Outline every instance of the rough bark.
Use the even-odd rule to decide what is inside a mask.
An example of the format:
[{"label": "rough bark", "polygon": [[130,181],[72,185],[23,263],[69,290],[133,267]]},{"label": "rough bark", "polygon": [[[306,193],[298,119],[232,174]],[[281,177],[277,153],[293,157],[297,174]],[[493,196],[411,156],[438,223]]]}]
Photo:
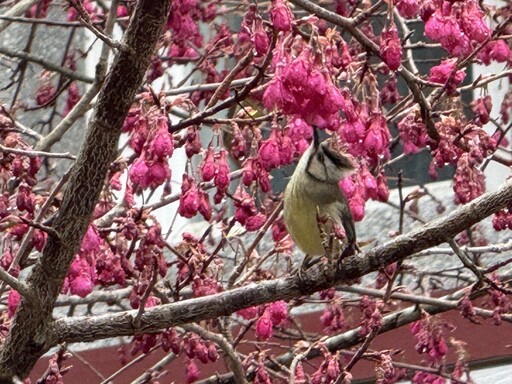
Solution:
[{"label": "rough bark", "polygon": [[115,157],[122,124],[135,95],[142,82],[143,78],[169,10],[170,2],[166,0],[139,0],[123,41],[123,49],[119,51],[99,95],[93,119],[89,123],[85,143],[74,167],[64,195],[62,205],[52,225],[58,236],[50,236],[42,256],[27,281],[36,299],[32,300],[22,299],[3,347],[0,353],[0,383],[11,383],[15,377],[25,378],[39,357],[51,347],[54,340],[52,336],[52,310],[70,265],[88,226],[108,169]]},{"label": "rough bark", "polygon": [[138,328],[134,324],[133,320],[138,311],[128,311],[91,317],[64,318],[56,320],[53,330],[54,343],[63,342],[87,342],[99,339],[156,331],[173,326],[229,315],[241,309],[278,300],[286,300],[314,293],[367,274],[420,251],[439,244],[449,239],[497,211],[512,204],[512,180],[497,191],[486,194],[466,205],[460,207],[448,215],[413,230],[367,252],[345,258],[337,271],[330,270],[324,271],[317,269],[309,272],[300,280],[297,276],[251,284],[246,286],[217,294],[164,305],[148,309],[142,316]]}]

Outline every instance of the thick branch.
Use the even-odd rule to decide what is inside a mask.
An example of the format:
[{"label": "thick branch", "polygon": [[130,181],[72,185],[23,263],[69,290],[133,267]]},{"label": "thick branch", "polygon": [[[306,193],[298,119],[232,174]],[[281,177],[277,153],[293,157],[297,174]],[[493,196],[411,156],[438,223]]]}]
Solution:
[{"label": "thick branch", "polygon": [[411,231],[365,253],[347,257],[337,271],[315,269],[310,271],[302,280],[295,276],[282,279],[261,282],[213,295],[160,306],[147,309],[140,320],[140,327],[135,328],[133,324],[137,311],[129,311],[92,317],[63,318],[56,320],[53,330],[54,344],[61,342],[86,342],[104,338],[131,335],[138,333],[156,331],[173,326],[229,315],[241,309],[278,300],[286,300],[314,293],[367,274],[415,253],[443,242],[495,212],[512,203],[512,180],[497,191],[485,194],[472,202],[455,210],[450,214]]},{"label": "thick branch", "polygon": [[122,124],[135,95],[141,84],[169,9],[170,2],[166,0],[139,0],[123,41],[135,55],[121,50],[116,58],[99,94],[93,118],[90,122],[83,148],[72,170],[69,182],[65,191],[60,209],[53,223],[53,228],[59,236],[50,236],[41,258],[35,266],[27,282],[37,300],[37,306],[24,299],[21,301],[0,355],[0,383],[11,383],[14,377],[25,378],[39,357],[53,345],[52,312],[66,274],[88,226],[108,169],[116,155]]}]

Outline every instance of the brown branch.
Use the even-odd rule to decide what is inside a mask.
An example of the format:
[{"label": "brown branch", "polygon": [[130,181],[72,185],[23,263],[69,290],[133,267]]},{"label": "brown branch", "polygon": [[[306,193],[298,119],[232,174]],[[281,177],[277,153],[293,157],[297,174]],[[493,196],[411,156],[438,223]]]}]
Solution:
[{"label": "brown branch", "polygon": [[60,209],[52,224],[60,239],[50,235],[41,257],[26,281],[35,296],[41,309],[35,308],[25,299],[21,300],[0,354],[0,383],[11,383],[14,376],[25,378],[36,362],[53,344],[52,329],[53,325],[52,312],[63,282],[76,251],[87,229],[100,194],[109,167],[117,154],[117,148],[123,122],[136,93],[142,82],[169,10],[170,2],[166,0],[139,0],[122,42],[137,54],[133,55],[121,50],[117,56],[99,94],[93,117],[89,124],[84,145],[74,166],[64,194]]},{"label": "brown branch", "polygon": [[63,318],[56,320],[53,329],[53,344],[63,341],[72,342],[81,341],[86,342],[104,338],[131,335],[135,333],[156,331],[173,326],[229,315],[241,309],[278,300],[286,300],[314,293],[367,274],[422,250],[440,244],[465,229],[479,222],[490,215],[512,203],[512,181],[508,181],[498,191],[487,193],[470,203],[460,207],[451,213],[396,238],[363,254],[354,255],[346,258],[341,262],[338,270],[321,270],[321,266],[309,270],[307,275],[301,280],[297,276],[255,283],[239,288],[212,295],[159,306],[148,309],[141,318],[141,327],[134,330],[132,320],[137,312],[129,311],[92,317]]},{"label": "brown branch", "polygon": [[7,153],[17,154],[29,157],[36,157],[38,156],[52,158],[60,158],[76,160],[76,156],[71,155],[69,152],[63,153],[55,153],[39,151],[31,150],[24,150],[16,148],[12,148],[6,147],[0,144],[0,152]]},{"label": "brown branch", "polygon": [[94,79],[89,77],[85,75],[82,75],[73,71],[55,64],[46,60],[42,58],[25,52],[20,50],[12,50],[8,48],[0,46],[0,54],[2,54],[10,57],[14,57],[28,62],[32,62],[41,66],[44,68],[54,72],[56,72],[70,79],[77,81],[81,81],[87,83],[93,83]]}]

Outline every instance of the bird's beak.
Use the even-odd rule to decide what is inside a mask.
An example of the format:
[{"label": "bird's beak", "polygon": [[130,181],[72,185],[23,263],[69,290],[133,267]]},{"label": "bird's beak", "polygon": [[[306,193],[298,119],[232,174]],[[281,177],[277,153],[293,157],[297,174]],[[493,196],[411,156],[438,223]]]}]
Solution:
[{"label": "bird's beak", "polygon": [[320,141],[318,133],[318,128],[315,126],[313,126],[313,145],[316,150],[319,147],[320,143]]}]

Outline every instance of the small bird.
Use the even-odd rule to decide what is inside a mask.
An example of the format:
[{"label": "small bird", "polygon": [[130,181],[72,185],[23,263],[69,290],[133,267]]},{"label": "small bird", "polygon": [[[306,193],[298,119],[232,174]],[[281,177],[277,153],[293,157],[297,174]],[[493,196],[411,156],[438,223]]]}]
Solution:
[{"label": "small bird", "polygon": [[[352,215],[346,199],[339,187],[339,181],[355,172],[355,166],[350,156],[334,149],[330,139],[320,143],[317,131],[314,127],[314,138],[311,144],[301,157],[295,170],[284,192],[284,219],[287,229],[296,245],[306,254],[299,270],[299,274],[321,259],[314,256],[324,255],[327,248],[337,251],[343,249],[343,256],[354,253],[357,248],[355,227]],[[334,234],[341,224],[345,232],[345,240],[341,247],[329,247],[338,242]]]}]

